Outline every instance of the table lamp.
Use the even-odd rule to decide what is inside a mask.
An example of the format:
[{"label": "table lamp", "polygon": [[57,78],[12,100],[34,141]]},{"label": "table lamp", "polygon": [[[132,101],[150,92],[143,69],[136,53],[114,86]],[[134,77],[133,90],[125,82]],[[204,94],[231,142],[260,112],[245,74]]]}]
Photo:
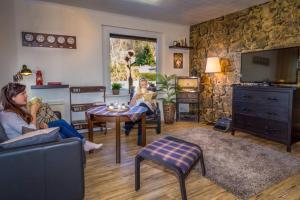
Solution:
[{"label": "table lamp", "polygon": [[[207,60],[206,66],[205,73],[216,73],[221,72],[221,68],[220,61],[219,57],[208,57]],[[211,94],[212,102],[212,106],[213,122],[214,120],[215,115],[214,112],[214,104],[213,100],[214,92],[214,83],[212,80],[212,96]],[[212,121],[211,123],[213,123]]]}]

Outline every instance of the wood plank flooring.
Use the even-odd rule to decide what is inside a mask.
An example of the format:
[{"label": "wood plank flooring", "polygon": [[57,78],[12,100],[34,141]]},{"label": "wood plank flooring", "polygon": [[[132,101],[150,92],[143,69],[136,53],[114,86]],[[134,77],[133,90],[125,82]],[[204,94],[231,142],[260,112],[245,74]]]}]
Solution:
[{"label": "wood plank flooring", "polygon": [[[134,189],[134,157],[140,148],[136,144],[136,129],[128,136],[122,133],[121,142],[121,164],[115,164],[115,130],[113,129],[108,131],[107,136],[102,133],[95,134],[95,142],[104,144],[103,149],[92,154],[87,154],[87,161],[85,171],[85,200],[92,200],[105,199],[120,200],[134,199],[141,200],[166,200],[181,199],[178,181],[175,176],[171,171],[167,170],[162,167],[147,161],[143,161],[141,165],[141,189],[136,193]],[[208,179],[201,176],[199,172],[193,170],[187,179],[186,184],[188,200],[228,200],[237,199],[234,195],[228,192]],[[283,181],[267,189],[261,193],[250,199],[257,199],[262,200],[289,199],[293,200],[300,199],[300,173]],[[166,134],[172,134],[172,131],[202,126],[207,126],[200,123],[178,122],[172,125],[163,125],[161,135],[156,135],[155,131],[151,129],[147,130],[147,143]],[[277,150],[284,152],[286,149],[284,145],[274,142],[266,140],[246,134],[237,132],[235,137],[247,138],[256,143],[266,145]],[[292,147],[292,154],[300,157],[300,142]]]}]

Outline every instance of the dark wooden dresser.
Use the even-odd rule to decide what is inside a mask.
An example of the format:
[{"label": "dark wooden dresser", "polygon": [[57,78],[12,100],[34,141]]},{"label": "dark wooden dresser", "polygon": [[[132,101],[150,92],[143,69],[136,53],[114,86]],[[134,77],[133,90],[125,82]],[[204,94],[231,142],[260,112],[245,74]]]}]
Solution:
[{"label": "dark wooden dresser", "polygon": [[260,86],[249,86],[233,85],[233,93],[232,114],[233,124],[232,135],[236,129],[237,130],[249,133],[282,143],[287,145],[287,151],[290,152],[292,143],[299,141],[300,137],[300,89],[294,87]]}]

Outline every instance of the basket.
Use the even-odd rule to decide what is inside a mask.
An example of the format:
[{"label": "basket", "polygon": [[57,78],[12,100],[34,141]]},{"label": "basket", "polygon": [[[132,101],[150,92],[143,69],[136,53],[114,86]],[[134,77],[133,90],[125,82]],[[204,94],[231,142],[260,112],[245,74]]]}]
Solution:
[{"label": "basket", "polygon": [[170,124],[174,123],[175,113],[175,104],[173,103],[166,103],[164,104],[163,105],[164,121],[166,124]]}]

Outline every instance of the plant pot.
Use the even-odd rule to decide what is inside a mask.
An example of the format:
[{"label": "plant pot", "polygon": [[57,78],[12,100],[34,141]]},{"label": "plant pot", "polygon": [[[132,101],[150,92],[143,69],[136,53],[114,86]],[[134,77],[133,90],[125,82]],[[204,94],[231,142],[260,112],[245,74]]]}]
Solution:
[{"label": "plant pot", "polygon": [[170,124],[174,123],[175,113],[175,104],[173,103],[163,103],[163,107],[164,121],[166,124]]},{"label": "plant pot", "polygon": [[112,92],[113,95],[119,95],[120,90],[117,89],[113,89]]}]

